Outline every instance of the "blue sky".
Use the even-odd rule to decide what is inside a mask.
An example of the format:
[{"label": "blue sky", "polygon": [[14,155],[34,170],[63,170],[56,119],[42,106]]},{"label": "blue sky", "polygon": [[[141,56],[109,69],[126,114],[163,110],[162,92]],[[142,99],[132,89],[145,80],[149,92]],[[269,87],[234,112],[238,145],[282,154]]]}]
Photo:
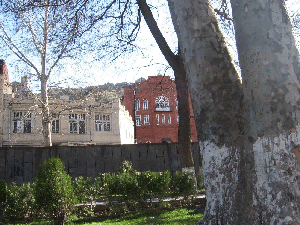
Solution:
[{"label": "blue sky", "polygon": [[[85,59],[90,62],[88,67],[81,68],[72,66],[73,65],[67,66],[65,70],[53,76],[51,80],[54,84],[59,82],[65,87],[77,87],[103,84],[108,82],[112,83],[125,82],[132,82],[141,77],[147,78],[147,77],[159,74],[173,76],[173,71],[169,68],[167,63],[156,44],[145,22],[142,20],[141,32],[136,43],[142,51],[129,54],[111,63],[107,62],[101,62],[93,63],[91,58]],[[161,29],[171,48],[175,51],[177,44],[177,40],[176,35],[173,29],[167,5],[166,1],[148,0],[149,3],[156,7],[163,7],[157,10],[153,7],[153,13],[158,22],[158,24]],[[290,15],[300,10],[300,0],[288,0],[286,2]],[[6,59],[8,64],[11,81],[20,80],[20,75],[10,65],[10,59]],[[300,43],[300,31],[297,30],[296,37]],[[233,38],[228,37],[230,45],[234,45]]]}]

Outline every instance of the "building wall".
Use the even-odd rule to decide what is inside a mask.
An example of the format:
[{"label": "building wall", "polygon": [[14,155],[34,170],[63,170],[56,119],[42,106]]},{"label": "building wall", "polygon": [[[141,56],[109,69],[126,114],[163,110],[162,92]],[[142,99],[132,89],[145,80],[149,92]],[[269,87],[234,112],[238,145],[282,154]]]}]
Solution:
[{"label": "building wall", "polygon": [[[121,142],[125,144],[129,144],[134,143],[134,131],[133,126],[134,124],[131,116],[127,110],[126,111],[124,106],[122,106],[120,107],[119,116],[119,125],[120,129],[119,130],[120,132]],[[129,117],[131,120],[126,119]]]},{"label": "building wall", "polygon": [[[149,142],[153,143],[170,142],[178,142],[178,125],[177,121],[178,111],[176,104],[177,96],[175,81],[171,80],[169,76],[149,76],[147,80],[124,87],[124,103],[126,108],[133,118],[141,117],[142,121],[141,125],[136,124],[136,135],[137,143],[145,143]],[[168,97],[169,103],[169,110],[165,111],[160,111],[156,109],[156,99],[160,96]],[[191,113],[191,138],[193,142],[197,142],[197,133],[193,113]],[[140,109],[135,111],[134,104],[136,100],[140,100]],[[148,108],[146,111],[143,107],[143,100],[148,99]],[[149,123],[148,125],[144,123],[144,116],[146,116],[149,115]],[[165,119],[165,123],[162,122],[163,115]],[[157,115],[159,119],[159,124],[157,124]],[[169,115],[171,119],[170,124],[168,120]]]},{"label": "building wall", "polygon": [[[60,119],[61,123],[60,126],[61,132],[57,134],[53,132],[52,139],[54,144],[62,145],[67,143],[75,145],[80,145],[80,143],[103,144],[127,144],[134,143],[133,139],[130,139],[130,137],[126,137],[126,133],[124,133],[121,129],[119,120],[120,122],[121,118],[125,125],[128,132],[132,133],[134,132],[133,123],[132,119],[128,112],[122,109],[123,107],[119,101],[111,104],[105,105],[93,105],[94,101],[88,101],[84,104],[87,107],[79,108],[75,101],[67,105],[74,109],[68,109],[62,110],[62,106],[57,108],[58,103],[56,101],[56,108],[55,112],[60,115]],[[70,134],[69,114],[80,114],[85,113],[86,123],[86,134]],[[95,123],[95,115],[109,115],[110,119],[110,131],[100,131],[96,130]],[[64,103],[60,105],[65,105]]]},{"label": "building wall", "polygon": [[[57,132],[52,132],[52,141],[53,145],[96,145],[103,144],[107,145],[120,144],[133,144],[134,124],[132,118],[118,99],[106,104],[96,101],[92,98],[88,99],[74,100],[69,100],[68,96],[64,96],[60,99],[49,99],[49,107],[51,119],[51,126],[54,120],[54,125],[58,128]],[[32,94],[27,90],[28,86],[28,79],[22,79],[23,83],[19,85],[17,94],[12,93],[8,80],[8,73],[4,62],[0,61],[0,88],[0,140],[1,146],[43,146],[42,123],[42,107],[40,102],[37,97]],[[85,132],[71,133],[71,129],[78,130],[79,124],[83,125],[81,130]],[[31,125],[24,126],[25,121]],[[24,132],[27,128],[31,131]],[[74,115],[74,118],[70,118],[70,115]],[[29,114],[31,118],[27,118]],[[80,120],[79,115],[82,117]]]},{"label": "building wall", "polygon": [[[5,180],[9,182],[15,181],[19,184],[26,182],[31,182],[37,174],[40,167],[44,161],[50,158],[57,157],[61,158],[65,165],[65,171],[74,178],[79,176],[90,177],[95,177],[102,173],[112,172],[117,173],[121,164],[124,160],[128,160],[132,162],[133,168],[139,171],[153,171],[157,172],[168,171],[174,173],[181,170],[181,166],[180,156],[178,152],[178,145],[174,143],[170,144],[155,144],[121,145],[81,146],[57,146],[42,148],[44,147],[4,147],[0,148],[0,180]],[[201,158],[198,143],[192,143],[192,149],[196,174],[201,172]]]}]

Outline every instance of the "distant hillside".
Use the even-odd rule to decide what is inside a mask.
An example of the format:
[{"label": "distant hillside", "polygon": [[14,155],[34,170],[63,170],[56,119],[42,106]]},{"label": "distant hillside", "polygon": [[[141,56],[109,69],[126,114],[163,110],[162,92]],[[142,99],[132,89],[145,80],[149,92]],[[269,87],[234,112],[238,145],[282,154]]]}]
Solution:
[{"label": "distant hillside", "polygon": [[[119,83],[115,84],[111,83],[107,83],[103,85],[94,86],[90,86],[83,88],[49,88],[48,91],[48,95],[50,99],[58,99],[62,97],[63,96],[68,96],[70,100],[77,100],[93,98],[95,101],[104,102],[109,102],[115,99],[119,99],[123,97],[124,93],[124,89],[122,88],[128,83],[124,82],[123,83]],[[15,94],[19,96],[22,95],[22,84],[18,82],[13,82],[12,84]]]},{"label": "distant hillside", "polygon": [[56,99],[61,97],[62,96],[69,96],[70,101],[71,100],[77,100],[84,99],[93,98],[96,100],[94,101],[108,102],[112,100],[122,98],[124,94],[124,92],[123,87],[127,84],[125,83],[116,83],[118,84],[107,83],[107,84],[95,86],[90,86],[83,88],[53,88],[49,89],[49,97],[52,98]]}]

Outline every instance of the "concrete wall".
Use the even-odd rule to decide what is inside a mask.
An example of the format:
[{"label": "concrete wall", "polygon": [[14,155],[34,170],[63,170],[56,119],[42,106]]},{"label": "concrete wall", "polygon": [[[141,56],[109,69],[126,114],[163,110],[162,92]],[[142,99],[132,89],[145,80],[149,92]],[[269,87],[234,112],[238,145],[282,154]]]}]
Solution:
[{"label": "concrete wall", "polygon": [[[51,157],[60,157],[64,163],[66,171],[73,177],[81,176],[85,176],[93,177],[97,176],[101,173],[112,172],[118,172],[120,164],[124,160],[130,160],[133,164],[134,169],[141,171],[167,171],[174,172],[180,169],[180,158],[177,144],[152,144],[96,146],[73,146],[44,148],[40,147],[6,147],[0,148],[0,180],[5,180],[9,182],[15,181],[19,184],[32,181],[37,174],[41,164],[47,159]],[[197,142],[192,144],[196,172],[199,172],[201,164],[199,146]]]}]

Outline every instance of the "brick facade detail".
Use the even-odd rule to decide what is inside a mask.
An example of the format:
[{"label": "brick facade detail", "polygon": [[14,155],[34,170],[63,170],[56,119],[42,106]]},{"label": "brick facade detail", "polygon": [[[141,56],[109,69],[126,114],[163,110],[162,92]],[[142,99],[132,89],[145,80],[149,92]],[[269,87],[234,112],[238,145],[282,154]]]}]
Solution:
[{"label": "brick facade detail", "polygon": [[[137,143],[147,143],[178,142],[178,123],[177,118],[178,114],[177,103],[177,95],[175,81],[166,76],[149,76],[147,80],[131,84],[124,87],[124,102],[126,110],[128,110],[131,116],[136,119],[136,139]],[[191,141],[197,142],[197,133],[193,113],[191,108]],[[191,106],[191,99],[190,104]],[[136,101],[136,108],[135,106]]]}]

